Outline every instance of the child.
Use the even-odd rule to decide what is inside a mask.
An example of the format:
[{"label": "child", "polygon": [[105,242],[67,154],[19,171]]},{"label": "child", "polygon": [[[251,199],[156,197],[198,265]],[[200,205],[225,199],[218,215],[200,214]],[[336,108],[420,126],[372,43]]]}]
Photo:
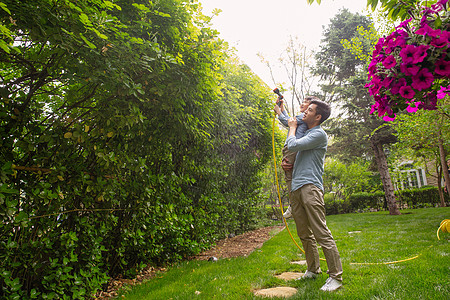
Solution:
[{"label": "child", "polygon": [[[283,156],[281,165],[285,173],[285,179],[287,184],[289,195],[291,191],[291,186],[293,166],[296,158],[297,152],[292,152],[288,150],[286,142],[282,150],[282,154]],[[298,126],[296,130],[295,135],[297,139],[303,137],[307,129],[307,125],[302,121],[303,116],[311,101],[317,97],[307,96],[301,104],[300,107],[300,114],[296,117]],[[288,127],[288,121],[290,117],[284,108],[283,99],[278,98],[274,110],[277,113],[279,121],[285,126]],[[292,216],[291,211],[291,206],[289,205],[288,209],[284,212],[283,217],[288,218]],[[278,104],[281,103],[281,105]]]}]

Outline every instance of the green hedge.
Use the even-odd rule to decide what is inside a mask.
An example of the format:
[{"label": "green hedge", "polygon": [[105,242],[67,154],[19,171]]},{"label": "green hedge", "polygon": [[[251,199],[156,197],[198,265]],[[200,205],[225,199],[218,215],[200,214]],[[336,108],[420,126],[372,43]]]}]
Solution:
[{"label": "green hedge", "polygon": [[228,233],[238,233],[254,228],[264,214],[261,174],[271,157],[271,106],[267,99],[273,94],[249,69],[225,57],[226,47],[208,25],[208,18],[199,14],[198,4],[189,1],[167,0],[162,1],[48,0],[1,0],[2,38],[0,42],[0,199],[0,299],[88,299],[113,276],[131,277],[147,265],[164,264],[194,255]]},{"label": "green hedge", "polygon": [[[440,205],[441,201],[439,196],[438,187],[427,186],[426,187],[406,190],[396,191],[396,196],[397,200],[400,205],[406,204],[410,208],[415,208],[432,207]],[[450,200],[449,194],[444,192],[444,200],[448,207]]]},{"label": "green hedge", "polygon": [[[358,212],[362,212],[374,210],[381,210],[386,209],[385,202],[384,192],[379,191],[374,193],[368,193],[364,192],[352,194],[349,198],[344,200],[340,199],[333,199],[333,194],[326,194],[325,197],[326,214],[336,214]],[[405,205],[409,208],[413,208],[432,207],[440,205],[440,199],[437,187],[432,187],[428,186],[422,188],[396,191],[395,193],[398,205],[402,209]],[[447,193],[444,193],[444,198],[448,207],[450,200],[450,198]]]}]

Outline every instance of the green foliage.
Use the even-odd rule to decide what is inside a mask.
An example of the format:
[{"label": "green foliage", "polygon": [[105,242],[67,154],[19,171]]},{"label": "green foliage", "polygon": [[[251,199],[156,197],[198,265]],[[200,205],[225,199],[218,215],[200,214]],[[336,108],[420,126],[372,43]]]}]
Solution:
[{"label": "green foliage", "polygon": [[369,169],[369,163],[362,160],[346,164],[336,159],[327,158],[325,164],[325,168],[323,177],[325,186],[325,193],[330,192],[335,194],[335,198],[346,200],[351,194],[359,192],[372,192],[380,189],[381,182],[373,174]]},{"label": "green foliage", "polygon": [[356,212],[367,211],[371,209],[382,210],[385,206],[385,201],[384,192],[379,191],[371,193],[364,192],[356,193],[350,195],[349,200],[349,208],[351,212]]},{"label": "green foliage", "polygon": [[352,54],[342,46],[341,41],[358,37],[358,28],[363,28],[368,30],[371,25],[371,20],[368,18],[359,14],[354,14],[346,9],[342,9],[330,20],[330,24],[323,30],[323,38],[319,50],[316,55],[316,66],[313,70],[314,74],[320,76],[325,82],[321,84],[322,89],[333,96],[333,88],[340,85],[359,70],[365,64],[355,58]]},{"label": "green foliage", "polygon": [[344,48],[350,50],[353,55],[355,55],[355,59],[368,63],[372,57],[371,54],[379,38],[379,35],[374,26],[374,24],[370,24],[367,28],[360,26],[357,27],[357,34],[349,40],[345,39],[341,40],[341,42]]},{"label": "green foliage", "polygon": [[[401,190],[396,192],[397,196],[402,204],[406,204],[410,208],[415,208],[434,207],[440,204],[439,192],[437,187],[427,186],[426,187],[415,189]],[[450,200],[450,196],[446,193],[444,193],[444,199],[448,207]]]},{"label": "green foliage", "polygon": [[94,0],[71,1],[35,0],[2,0],[0,14],[3,45],[0,51],[1,98],[0,109],[0,225],[0,270],[1,298],[79,299],[88,298],[114,275],[132,276],[147,264],[160,264],[178,260],[199,252],[225,233],[246,231],[257,222],[265,200],[262,196],[259,173],[271,158],[269,93],[267,88],[245,66],[226,58],[226,47],[209,26],[209,18],[200,13],[196,1],[184,2],[176,0],[152,1],[116,1]]},{"label": "green foliage", "polygon": [[[326,125],[328,133],[334,137],[329,147],[329,154],[349,163],[356,159],[363,158],[369,160],[374,156],[370,141],[371,133],[383,123],[370,114],[370,105],[373,101],[365,86],[367,82],[367,74],[364,70],[367,62],[355,57],[355,54],[365,57],[371,55],[375,34],[372,21],[368,17],[351,13],[347,10],[342,10],[330,20],[330,24],[324,31],[321,48],[316,57],[318,65],[313,71],[324,79],[321,86],[323,93],[328,96],[329,100],[339,105],[338,116],[329,120]],[[392,138],[389,131],[385,132],[378,131],[376,137],[384,143],[391,142]],[[354,48],[349,49],[348,43],[357,44]],[[370,36],[362,35],[366,32],[370,32]]]},{"label": "green foliage", "polygon": [[[329,193],[325,195],[325,203],[326,213],[330,215],[337,214],[360,212],[365,212],[373,210],[377,211],[386,209],[385,196],[384,192],[380,191],[370,193],[366,192],[359,192],[351,194],[347,199],[340,199]],[[415,208],[434,207],[440,204],[440,199],[437,187],[428,186],[420,188],[396,191],[395,193],[397,197],[399,205],[402,207],[406,205],[409,208]],[[445,192],[445,201],[448,205],[450,198]]]},{"label": "green foliage", "polygon": [[[402,152],[407,153],[410,148],[415,156],[418,157],[434,158],[435,160],[439,160],[439,149],[438,151],[439,140],[448,141],[450,138],[450,126],[446,112],[450,107],[450,105],[441,101],[437,110],[433,111],[428,111],[420,110],[413,114],[400,114],[392,123],[392,125],[395,130],[395,134],[399,141],[394,145],[396,150],[401,154]],[[448,144],[444,146],[448,149]]]}]

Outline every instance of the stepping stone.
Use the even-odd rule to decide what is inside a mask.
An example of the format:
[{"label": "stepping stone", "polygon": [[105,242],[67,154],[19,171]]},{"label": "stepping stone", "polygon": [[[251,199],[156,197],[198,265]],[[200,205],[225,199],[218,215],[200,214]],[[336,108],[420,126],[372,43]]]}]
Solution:
[{"label": "stepping stone", "polygon": [[258,290],[253,293],[257,296],[268,297],[282,297],[287,298],[292,296],[296,294],[297,293],[297,289],[290,287],[274,287],[276,288],[271,288]]},{"label": "stepping stone", "polygon": [[298,261],[292,261],[289,263],[294,264],[303,265],[307,265],[307,264],[306,260],[302,260]]},{"label": "stepping stone", "polygon": [[305,273],[291,272],[284,272],[284,273],[277,275],[274,276],[285,281],[294,280],[300,278]]},{"label": "stepping stone", "polygon": [[348,232],[348,234],[359,233],[363,232],[361,231],[352,231]]}]

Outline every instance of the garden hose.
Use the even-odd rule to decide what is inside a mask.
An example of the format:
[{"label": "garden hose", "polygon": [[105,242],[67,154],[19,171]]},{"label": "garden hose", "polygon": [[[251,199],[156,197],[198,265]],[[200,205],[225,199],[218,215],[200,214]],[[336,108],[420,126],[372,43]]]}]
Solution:
[{"label": "garden hose", "polygon": [[[283,217],[283,221],[288,232],[292,240],[298,248],[299,250],[305,254],[305,252],[298,244],[293,237],[293,236],[289,228],[286,220],[283,215],[284,214],[283,207],[281,199],[279,184],[277,172],[276,154],[275,149],[275,138],[274,138],[276,114],[275,113],[273,120],[272,140],[273,152],[274,165],[276,186],[277,190],[277,195],[279,200],[280,206],[281,214]],[[321,258],[319,260],[326,261],[325,259]]]},{"label": "garden hose", "polygon": [[444,219],[440,224],[440,226],[437,231],[437,237],[439,241],[440,239],[439,235],[439,231],[440,229],[443,233],[447,232],[450,232],[450,219]]},{"label": "garden hose", "polygon": [[349,263],[352,265],[385,265],[398,263],[412,260],[417,258],[422,254],[420,254],[413,257],[407,259],[395,261],[388,262],[374,263]]},{"label": "garden hose", "polygon": [[[417,258],[422,255],[420,254],[419,254],[415,256],[407,259],[389,262],[379,263],[351,263],[349,264],[356,265],[381,265],[381,264],[385,265],[398,263],[412,260]],[[440,240],[439,235],[439,230],[440,230],[445,233],[446,232],[450,232],[450,219],[444,219],[440,224],[440,226],[437,231],[437,236],[438,240]],[[430,248],[433,246],[431,245],[429,248]]]}]

